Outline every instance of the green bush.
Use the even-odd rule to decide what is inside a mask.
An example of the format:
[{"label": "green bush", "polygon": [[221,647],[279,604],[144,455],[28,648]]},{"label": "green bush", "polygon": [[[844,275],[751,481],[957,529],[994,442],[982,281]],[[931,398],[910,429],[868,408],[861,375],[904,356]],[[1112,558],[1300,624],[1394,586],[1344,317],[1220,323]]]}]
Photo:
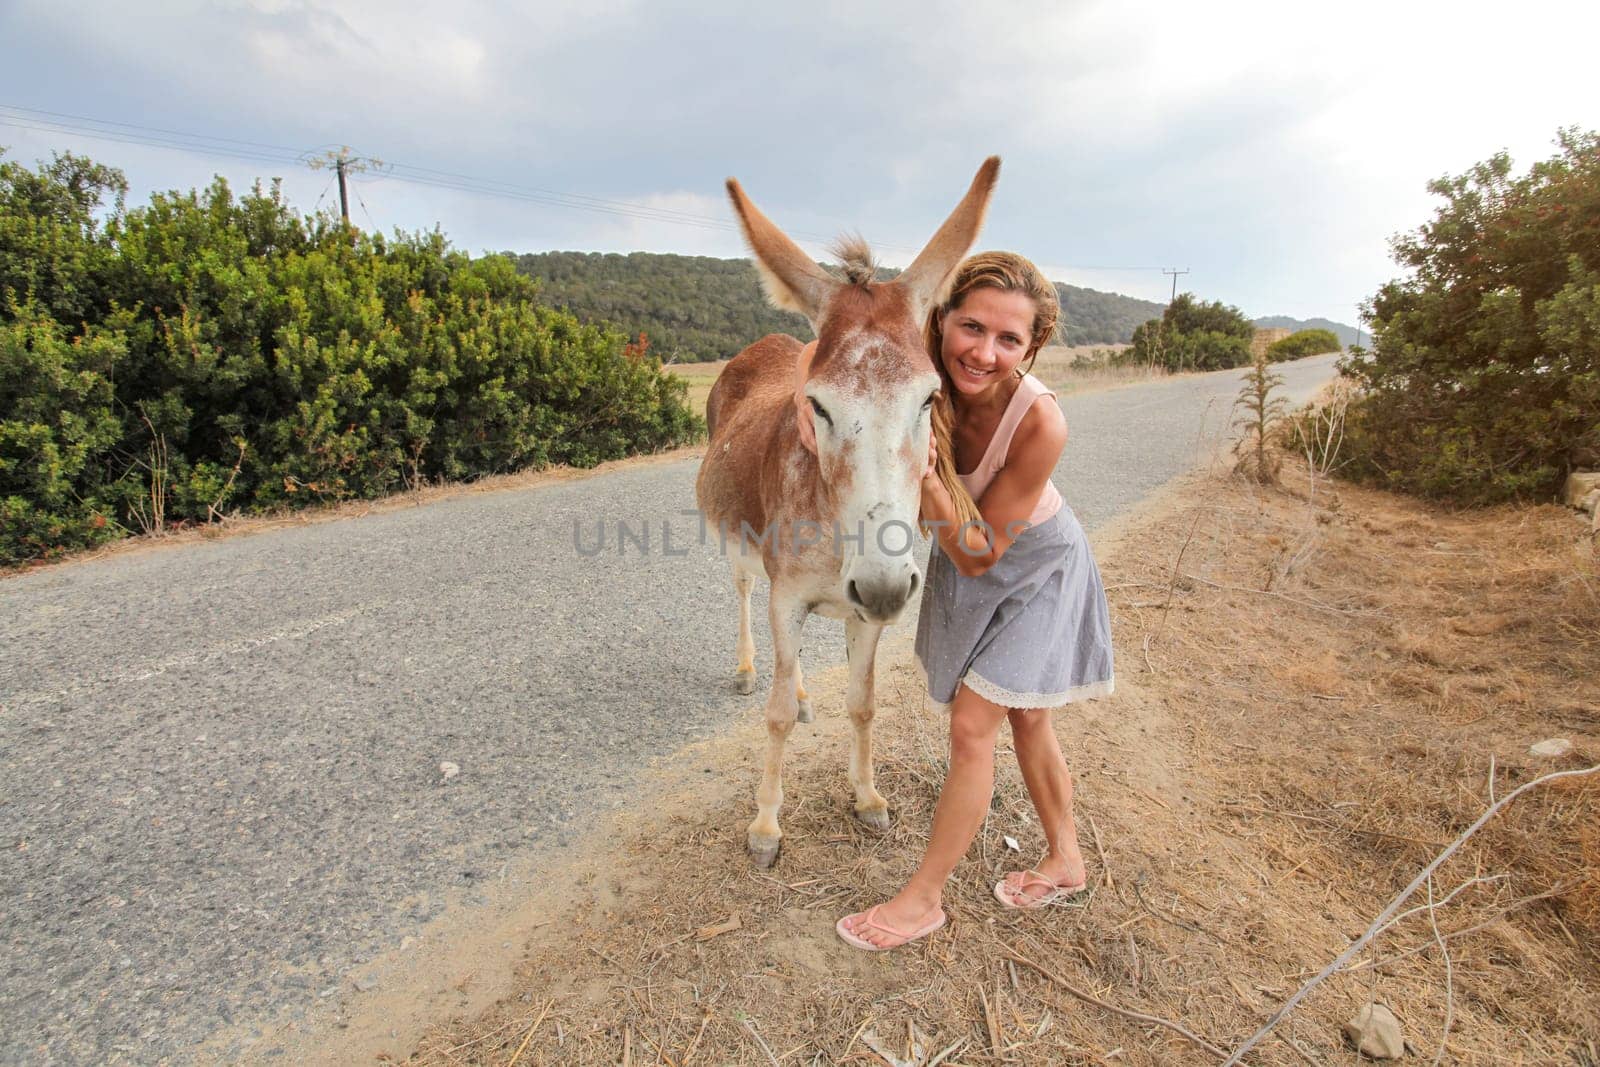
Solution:
[{"label": "green bush", "polygon": [[1267,351],[1268,360],[1275,362],[1340,351],[1343,347],[1335,334],[1325,329],[1305,329],[1294,333],[1268,346]]},{"label": "green bush", "polygon": [[1445,201],[1429,224],[1394,240],[1395,258],[1412,273],[1385,285],[1370,302],[1373,348],[1353,350],[1341,364],[1364,394],[1351,406],[1345,448],[1352,450],[1346,471],[1364,480],[1430,497],[1471,504],[1552,496],[1572,466],[1600,458],[1600,136],[1568,129],[1559,136],[1560,153],[1517,178],[1503,152],[1458,177],[1436,180],[1428,188]]},{"label": "green bush", "polygon": [[66,155],[34,172],[0,159],[0,562],[13,563],[96,543],[132,529],[209,520],[225,509],[252,511],[319,500],[375,496],[401,487],[559,463],[581,466],[692,441],[704,428],[686,405],[686,386],[616,332],[536,303],[537,288],[503,256],[470,259],[436,232],[387,238],[352,231],[336,218],[297,216],[275,186],[236,198],[221,178],[203,192],[157,194],[147,206],[125,211],[121,174]]},{"label": "green bush", "polygon": [[1250,362],[1250,343],[1255,329],[1238,309],[1218,302],[1200,302],[1190,293],[1179,294],[1159,319],[1150,320],[1135,329],[1125,361],[1136,364],[1162,366],[1170,370],[1216,370],[1241,366]]}]

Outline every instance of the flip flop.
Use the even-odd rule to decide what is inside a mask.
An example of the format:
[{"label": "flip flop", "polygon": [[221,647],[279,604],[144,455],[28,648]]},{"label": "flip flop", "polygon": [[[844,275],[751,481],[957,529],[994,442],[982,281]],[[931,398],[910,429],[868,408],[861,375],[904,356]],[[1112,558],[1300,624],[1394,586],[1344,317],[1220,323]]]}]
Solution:
[{"label": "flip flop", "polygon": [[[1057,883],[1033,870],[1021,871],[1021,881],[1013,886],[1005,877],[994,885],[994,896],[1005,907],[1018,910],[1025,910],[1043,907],[1069,899],[1087,889],[1087,881],[1075,885]],[[1031,885],[1043,885],[1049,887],[1048,891],[1036,897],[1018,897],[1026,903],[1017,903],[1009,892],[1024,893]]]},{"label": "flip flop", "polygon": [[[881,905],[877,905],[863,913],[855,913],[840,919],[836,924],[836,931],[843,940],[854,947],[868,951],[884,951],[895,948],[927,936],[945,925],[947,917],[941,909],[935,918],[925,926],[911,933],[903,932],[876,920],[876,915]],[[877,945],[854,933],[846,927],[845,920],[859,917],[862,925],[887,933],[896,940],[889,944]]]}]

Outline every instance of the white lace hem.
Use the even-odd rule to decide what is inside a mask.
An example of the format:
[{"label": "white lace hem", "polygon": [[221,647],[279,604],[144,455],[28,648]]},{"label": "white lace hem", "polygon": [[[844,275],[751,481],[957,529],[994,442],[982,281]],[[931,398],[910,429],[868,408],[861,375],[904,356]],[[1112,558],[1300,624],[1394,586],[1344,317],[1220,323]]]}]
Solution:
[{"label": "white lace hem", "polygon": [[998,685],[984,678],[975,671],[969,670],[963,679],[966,685],[979,695],[1001,706],[1020,709],[1053,708],[1067,703],[1110,696],[1114,690],[1114,678],[1072,687],[1056,693],[1019,693]]},{"label": "white lace hem", "polygon": [[[1048,694],[1015,692],[991,682],[970,669],[962,680],[974,692],[988,700],[1007,708],[1026,709],[1054,708],[1068,703],[1107,697],[1114,693],[1114,677],[1099,681],[1069,688],[1061,692]],[[939,702],[932,698],[926,669],[919,656],[914,659],[922,680],[926,704],[935,711],[948,712],[951,706],[950,702]]]}]

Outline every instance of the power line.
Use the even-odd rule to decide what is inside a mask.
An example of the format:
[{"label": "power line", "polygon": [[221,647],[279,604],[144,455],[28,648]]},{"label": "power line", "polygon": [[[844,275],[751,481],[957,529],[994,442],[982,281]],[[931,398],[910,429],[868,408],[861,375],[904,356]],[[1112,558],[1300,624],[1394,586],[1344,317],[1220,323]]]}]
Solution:
[{"label": "power line", "polygon": [[[285,166],[307,166],[328,154],[242,139],[221,137],[0,103],[0,126],[50,133],[67,134],[108,141]],[[375,174],[413,185],[563,209],[584,211],[644,222],[660,222],[722,233],[739,233],[739,226],[731,220],[673,209],[528,186],[402,163],[387,163],[371,167]],[[1140,266],[1058,266],[1062,269],[1090,272],[1153,272],[1163,268]],[[835,235],[787,228],[791,237],[818,243],[830,242]],[[874,242],[877,248],[914,255],[922,249],[888,242]]]}]

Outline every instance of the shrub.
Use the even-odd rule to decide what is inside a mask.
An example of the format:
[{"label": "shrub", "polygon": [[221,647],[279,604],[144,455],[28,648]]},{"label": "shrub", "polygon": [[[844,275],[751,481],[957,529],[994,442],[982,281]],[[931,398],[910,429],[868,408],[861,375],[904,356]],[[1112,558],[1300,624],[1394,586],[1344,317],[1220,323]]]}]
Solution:
[{"label": "shrub", "polygon": [[1397,261],[1411,273],[1382,287],[1367,307],[1374,338],[1371,350],[1353,349],[1341,365],[1365,394],[1350,409],[1346,432],[1350,475],[1428,497],[1472,504],[1552,496],[1573,464],[1600,459],[1600,226],[1600,135],[1567,130],[1558,136],[1559,153],[1516,178],[1504,152],[1454,178],[1436,179],[1428,188],[1445,201],[1429,224],[1392,242]]},{"label": "shrub", "polygon": [[[536,303],[537,288],[503,256],[472,258],[453,250],[439,232],[385,237],[356,232],[334,218],[297,216],[274,185],[237,198],[220,177],[204,192],[158,194],[143,208],[124,210],[121,174],[63,156],[34,173],[0,159],[0,560],[12,563],[94,543],[130,529],[209,520],[225,507],[251,511],[324,499],[377,496],[402,486],[561,463],[580,466],[691,441],[703,427],[686,405],[686,387],[643,350],[625,352],[622,334]],[[109,193],[116,199],[102,220],[96,215]]]},{"label": "shrub", "polygon": [[1270,361],[1285,361],[1315,355],[1340,351],[1342,346],[1336,335],[1329,330],[1316,328],[1298,331],[1268,346],[1267,355]]},{"label": "shrub", "polygon": [[1240,390],[1235,399],[1234,408],[1239,414],[1233,424],[1245,432],[1234,448],[1240,458],[1235,467],[1237,472],[1261,484],[1270,484],[1276,482],[1281,466],[1281,458],[1277,450],[1268,448],[1268,440],[1276,436],[1276,427],[1285,416],[1286,402],[1281,396],[1273,396],[1273,391],[1283,385],[1283,377],[1271,370],[1266,352],[1261,352],[1253,360],[1250,369],[1243,377]]},{"label": "shrub", "polygon": [[1250,342],[1255,329],[1238,309],[1218,302],[1200,302],[1190,293],[1178,295],[1160,319],[1153,319],[1136,328],[1128,358],[1131,362],[1165,367],[1170,370],[1215,370],[1241,366],[1250,362]]}]

